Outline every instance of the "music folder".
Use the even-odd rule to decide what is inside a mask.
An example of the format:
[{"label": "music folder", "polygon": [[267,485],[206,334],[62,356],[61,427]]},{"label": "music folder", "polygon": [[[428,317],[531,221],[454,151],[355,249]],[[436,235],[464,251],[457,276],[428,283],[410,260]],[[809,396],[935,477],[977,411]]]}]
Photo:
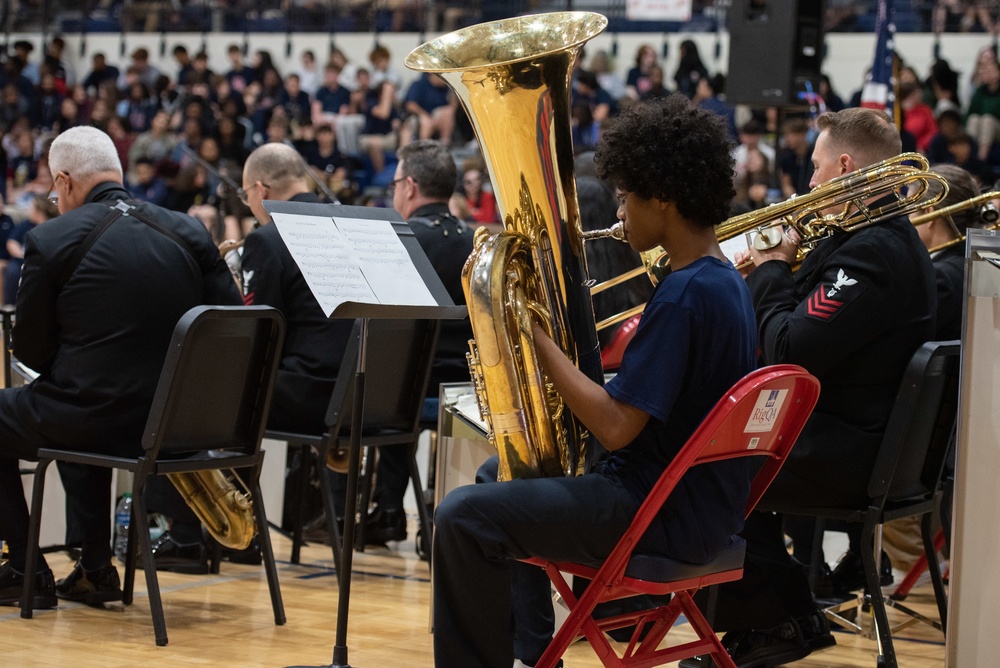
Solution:
[{"label": "music folder", "polygon": [[467,314],[466,307],[454,304],[409,226],[394,209],[350,206],[321,203],[264,200],[263,204],[323,311],[331,318],[405,319],[461,319]]}]

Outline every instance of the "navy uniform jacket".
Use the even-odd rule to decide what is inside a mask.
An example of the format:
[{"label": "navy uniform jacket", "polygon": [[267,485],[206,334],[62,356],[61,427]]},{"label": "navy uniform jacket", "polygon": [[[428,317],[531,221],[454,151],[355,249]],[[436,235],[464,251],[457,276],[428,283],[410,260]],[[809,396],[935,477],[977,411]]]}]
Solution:
[{"label": "navy uniform jacket", "polygon": [[130,200],[130,195],[121,185],[108,182],[94,187],[81,207],[36,227],[26,236],[23,272],[17,300],[13,350],[18,359],[41,375],[19,391],[13,401],[23,428],[45,443],[66,448],[137,456],[139,443],[173,330],[180,317],[193,306],[204,304],[239,304],[239,295],[227,267],[204,226],[193,218],[148,204],[137,204],[140,213],[172,234],[172,238],[130,216],[120,216],[94,243],[64,284],[60,284],[61,272],[79,245],[105,217],[117,200]]},{"label": "navy uniform jacket", "polygon": [[[461,282],[462,269],[473,248],[473,231],[460,226],[458,220],[450,214],[447,203],[431,203],[423,206],[414,211],[408,222],[422,249],[441,280],[453,302],[457,305],[466,305],[465,297]],[[468,342],[472,337],[471,324],[467,319],[442,321],[437,347],[427,391],[429,397],[438,397],[438,384],[448,382],[468,382],[470,378],[466,358],[469,347]]]},{"label": "navy uniform jacket", "polygon": [[936,277],[938,303],[937,308],[937,325],[934,339],[940,341],[961,339],[965,261],[963,244],[956,244],[934,254],[932,261]]},{"label": "navy uniform jacket", "polygon": [[905,368],[918,346],[934,337],[936,291],[930,257],[912,225],[900,217],[847,234],[839,234],[820,243],[794,275],[786,262],[765,262],[747,277],[757,317],[763,364],[790,363],[801,365],[821,381],[821,393],[817,407],[763,503],[853,503],[868,497],[865,492],[877,450]]},{"label": "navy uniform jacket", "polygon": [[[268,224],[259,228],[246,237],[242,262],[244,300],[246,304],[269,305],[281,311],[286,319],[286,336],[275,384],[268,428],[305,433],[322,433],[325,429],[325,416],[354,320],[330,320],[322,310],[274,224]],[[291,201],[319,202],[311,192],[294,196]]]}]

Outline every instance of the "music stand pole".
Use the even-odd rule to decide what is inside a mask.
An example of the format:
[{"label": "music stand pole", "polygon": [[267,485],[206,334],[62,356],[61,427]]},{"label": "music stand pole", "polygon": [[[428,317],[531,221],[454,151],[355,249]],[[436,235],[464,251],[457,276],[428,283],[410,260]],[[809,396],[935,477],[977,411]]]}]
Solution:
[{"label": "music stand pole", "polygon": [[336,637],[331,668],[350,668],[348,661],[348,648],[346,643],[348,623],[351,579],[357,507],[358,485],[363,417],[365,382],[366,348],[368,328],[368,318],[361,318],[359,347],[354,384],[351,430],[349,449],[349,467],[340,571],[338,575],[339,581],[339,592]]}]

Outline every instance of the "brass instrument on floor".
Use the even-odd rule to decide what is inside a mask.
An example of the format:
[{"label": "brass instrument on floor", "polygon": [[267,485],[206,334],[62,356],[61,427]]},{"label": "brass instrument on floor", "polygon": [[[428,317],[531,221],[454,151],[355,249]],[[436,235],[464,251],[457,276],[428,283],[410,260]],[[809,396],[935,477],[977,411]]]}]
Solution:
[{"label": "brass instrument on floor", "polygon": [[251,500],[248,495],[238,490],[234,484],[219,470],[209,470],[186,473],[168,474],[167,476],[180,493],[186,503],[196,515],[215,540],[225,547],[235,550],[242,550],[249,546],[256,532]]},{"label": "brass instrument on floor", "polygon": [[597,382],[603,381],[574,180],[570,111],[571,72],[582,45],[605,29],[608,19],[596,13],[562,12],[521,17],[481,24],[450,33],[417,48],[404,59],[408,69],[438,74],[450,85],[468,113],[485,158],[505,229],[492,237],[485,227],[476,231],[473,251],[463,270],[462,278],[474,336],[469,361],[481,412],[489,427],[489,438],[500,456],[500,479],[577,475],[585,464],[588,435],[546,379],[535,354],[531,322],[541,320],[555,342],[582,371]]},{"label": "brass instrument on floor", "polygon": [[[980,213],[980,221],[985,224],[978,229],[993,230],[1000,228],[1000,213],[991,201],[1000,199],[1000,191],[991,191],[956,203],[950,206],[914,216],[909,219],[913,225],[922,225],[936,219],[948,216],[975,207],[982,207]],[[965,241],[966,235],[961,235],[943,244],[930,248],[929,252],[933,253]]]}]

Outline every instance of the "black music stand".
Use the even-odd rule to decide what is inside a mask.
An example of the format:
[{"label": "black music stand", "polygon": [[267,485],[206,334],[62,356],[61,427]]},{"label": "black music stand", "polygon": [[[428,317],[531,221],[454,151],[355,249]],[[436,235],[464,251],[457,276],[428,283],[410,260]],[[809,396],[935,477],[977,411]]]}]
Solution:
[{"label": "black music stand", "polygon": [[[465,306],[455,306],[408,224],[392,209],[295,202],[264,201],[264,207],[271,215],[292,255],[321,305],[331,318],[348,318],[361,320],[361,334],[354,381],[354,398],[349,453],[349,466],[345,508],[342,557],[340,567],[337,630],[332,662],[328,668],[348,668],[347,630],[357,507],[358,475],[363,417],[368,319],[459,319],[465,317],[467,310]],[[287,235],[296,222],[286,216],[306,217],[325,226],[337,226],[336,219],[370,220],[384,230],[386,221],[405,249],[412,267],[432,298],[431,303],[414,304],[406,294],[400,295],[400,301],[395,301],[396,292],[383,286],[376,302],[345,301],[335,304],[336,296],[330,288],[331,278],[311,274],[329,269],[315,259],[326,240],[317,238],[316,231],[302,231],[298,240]],[[379,273],[378,263],[358,267],[364,278],[369,279],[367,272]],[[340,252],[336,244],[332,244],[332,252]]]}]

